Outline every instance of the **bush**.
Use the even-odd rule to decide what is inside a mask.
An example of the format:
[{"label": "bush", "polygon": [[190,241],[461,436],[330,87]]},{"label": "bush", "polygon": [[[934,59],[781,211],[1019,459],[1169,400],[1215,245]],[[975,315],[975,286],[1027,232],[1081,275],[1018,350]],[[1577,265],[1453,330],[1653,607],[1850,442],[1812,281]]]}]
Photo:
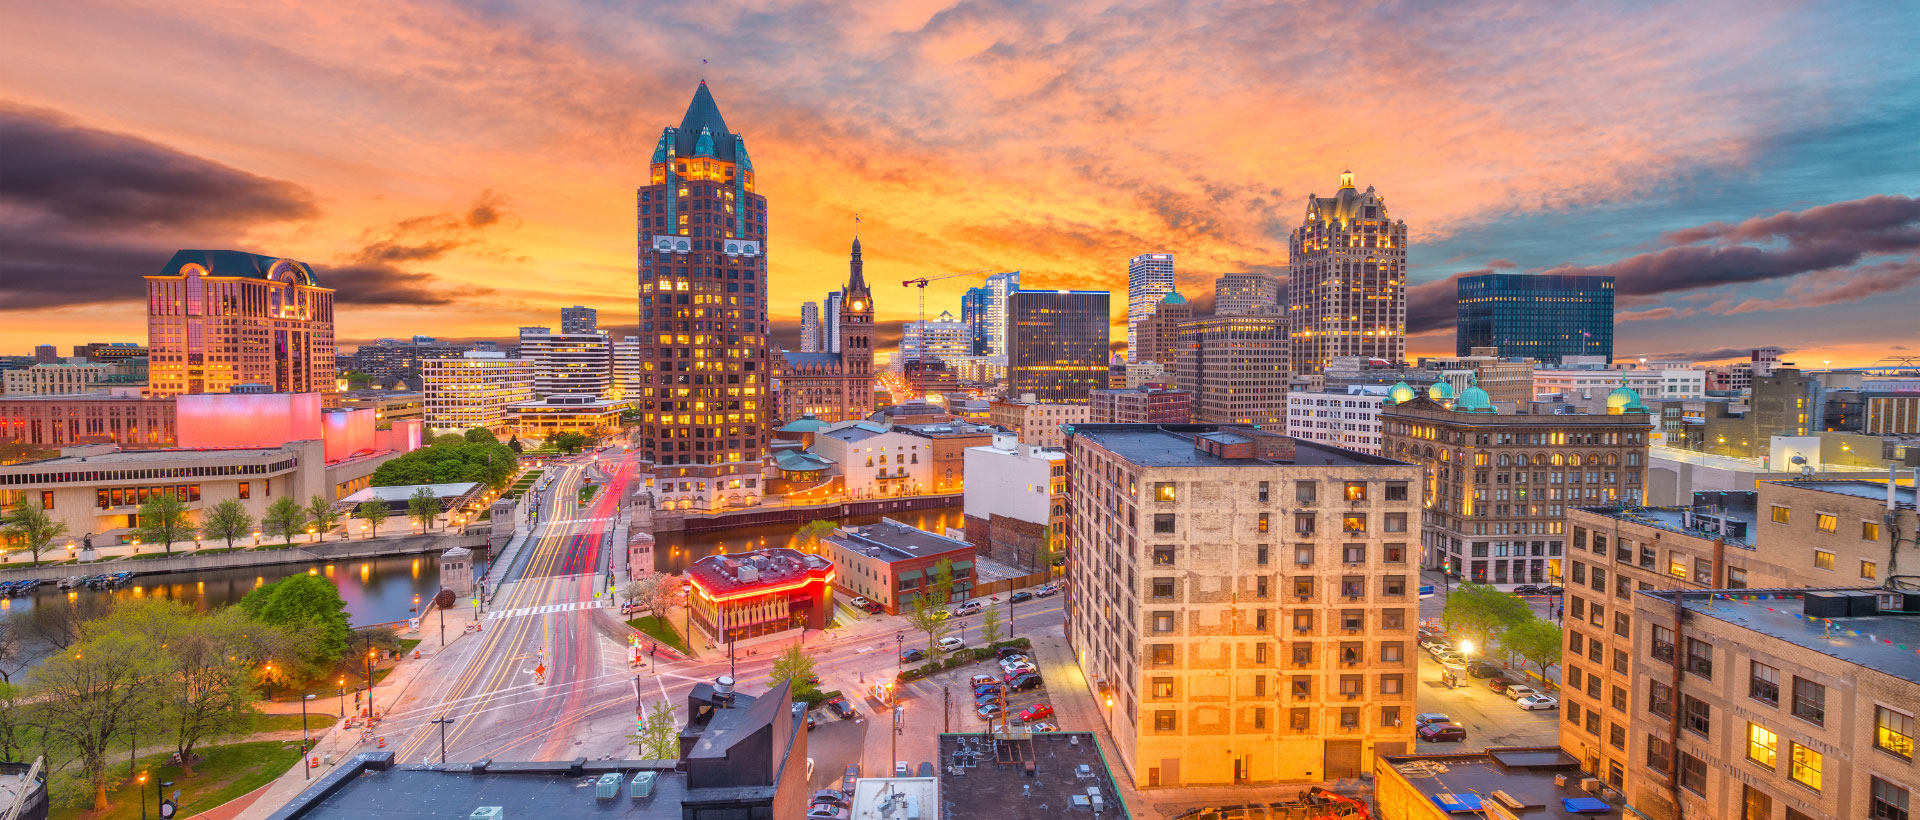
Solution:
[{"label": "bush", "polygon": [[813,692],[802,694],[796,697],[797,700],[806,704],[808,709],[816,708],[827,701],[844,696],[841,690],[833,690],[826,692]]},{"label": "bush", "polygon": [[977,659],[970,659],[956,655],[947,659],[944,664],[944,668],[949,669],[955,668],[973,662]]}]

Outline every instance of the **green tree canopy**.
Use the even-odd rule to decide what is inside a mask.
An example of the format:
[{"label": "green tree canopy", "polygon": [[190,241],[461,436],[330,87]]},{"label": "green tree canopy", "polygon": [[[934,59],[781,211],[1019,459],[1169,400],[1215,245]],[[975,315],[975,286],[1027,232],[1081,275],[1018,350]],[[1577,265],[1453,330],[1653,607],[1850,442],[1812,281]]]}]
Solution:
[{"label": "green tree canopy", "polygon": [[218,503],[205,514],[202,532],[206,538],[223,541],[228,548],[232,547],[235,540],[245,537],[251,530],[255,522],[244,505],[238,499],[228,499]]},{"label": "green tree canopy", "polygon": [[325,535],[339,520],[340,514],[327,499],[320,495],[313,495],[307,507],[307,515],[317,530],[320,540],[324,541]]},{"label": "green tree canopy", "polygon": [[475,428],[465,435],[449,434],[438,437],[421,449],[394,458],[382,464],[371,478],[371,486],[401,486],[440,483],[481,483],[496,491],[508,486],[518,467],[516,454],[509,446],[501,444],[487,430]]},{"label": "green tree canopy", "polygon": [[52,540],[67,532],[68,528],[64,523],[56,520],[37,504],[30,502],[24,498],[6,515],[4,531],[9,535],[19,538],[30,552],[36,565],[40,559],[40,553],[47,548]]},{"label": "green tree canopy", "polygon": [[793,699],[800,700],[819,692],[817,685],[810,680],[816,676],[815,659],[796,643],[788,645],[775,660],[771,669],[771,679],[774,684],[786,682],[791,684]]},{"label": "green tree canopy", "polygon": [[1448,594],[1442,616],[1449,632],[1474,642],[1474,651],[1484,656],[1489,653],[1494,638],[1534,617],[1521,599],[1486,584],[1466,583],[1455,588]]},{"label": "green tree canopy", "polygon": [[1548,668],[1560,662],[1564,635],[1561,626],[1548,620],[1537,617],[1531,617],[1525,621],[1510,628],[1498,637],[1499,644],[1511,655],[1516,655],[1536,665],[1544,678]]},{"label": "green tree canopy", "polygon": [[346,650],[351,633],[345,603],[335,585],[328,579],[316,574],[300,573],[254,589],[241,599],[239,606],[250,616],[261,623],[287,630],[300,644],[289,652],[296,654],[295,663],[309,675],[326,673]]},{"label": "green tree canopy", "polygon": [[171,554],[171,543],[191,539],[196,530],[192,523],[185,503],[169,490],[150,495],[149,500],[140,505],[137,513],[138,525],[133,530],[133,535],[143,543],[162,543],[167,553]]},{"label": "green tree canopy", "polygon": [[423,532],[431,530],[433,524],[442,510],[441,504],[437,496],[428,487],[420,487],[408,498],[408,514],[421,528]]},{"label": "green tree canopy", "polygon": [[290,497],[283,496],[269,505],[262,518],[261,523],[263,530],[269,534],[282,537],[283,543],[291,544],[294,537],[303,531],[307,522],[308,510],[297,501]]},{"label": "green tree canopy", "polygon": [[362,502],[355,507],[354,514],[367,521],[372,535],[377,536],[378,528],[391,516],[391,511],[386,501],[375,499]]}]

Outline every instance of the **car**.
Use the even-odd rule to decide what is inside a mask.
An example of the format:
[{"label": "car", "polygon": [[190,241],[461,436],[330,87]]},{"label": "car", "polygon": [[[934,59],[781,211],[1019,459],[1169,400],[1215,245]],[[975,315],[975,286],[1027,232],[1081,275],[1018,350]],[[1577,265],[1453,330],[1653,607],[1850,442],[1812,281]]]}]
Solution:
[{"label": "car", "polygon": [[808,820],[847,820],[851,817],[849,808],[824,803],[812,805],[805,816]]},{"label": "car", "polygon": [[1453,649],[1450,643],[1444,640],[1438,640],[1423,644],[1423,648],[1431,654],[1436,655],[1445,652],[1449,652]]},{"label": "car", "polygon": [[1488,684],[1490,689],[1495,692],[1504,692],[1510,687],[1518,683],[1518,681],[1502,675],[1488,679]]},{"label": "car", "polygon": [[1541,594],[1541,587],[1531,584],[1523,584],[1515,587],[1512,591],[1513,595],[1537,595]]},{"label": "car", "polygon": [[916,648],[904,650],[900,654],[900,658],[903,662],[910,663],[914,663],[922,661],[926,659],[926,655],[924,651]]},{"label": "car", "polygon": [[807,715],[807,728],[810,732],[818,727],[818,718],[811,711]]},{"label": "car", "polygon": [[969,600],[961,603],[952,608],[951,615],[963,616],[970,615],[979,612],[984,608],[984,604],[977,600]]},{"label": "car", "polygon": [[994,684],[985,684],[973,687],[973,691],[976,696],[984,694],[999,694],[1004,688],[1004,683],[996,683]]},{"label": "car", "polygon": [[835,697],[825,703],[826,708],[841,719],[851,719],[858,716],[859,712],[842,697]]},{"label": "car", "polygon": [[1456,652],[1450,650],[1436,653],[1432,656],[1443,665],[1456,666],[1464,666],[1464,659]]},{"label": "car", "polygon": [[1034,595],[1030,592],[1022,590],[1012,593],[1009,598],[1011,603],[1019,603],[1029,601],[1033,599]]},{"label": "car", "polygon": [[809,675],[805,680],[805,684],[817,689],[820,685],[821,681],[818,675]]},{"label": "car", "polygon": [[1463,742],[1466,737],[1465,729],[1452,723],[1433,723],[1420,726],[1417,730],[1418,739],[1434,742],[1444,742],[1448,741]]},{"label": "car", "polygon": [[1053,715],[1054,711],[1050,705],[1042,703],[1037,703],[1028,707],[1020,713],[1019,718],[1022,722],[1030,722]]},{"label": "car", "polygon": [[1529,686],[1518,684],[1511,684],[1504,690],[1504,694],[1516,701],[1526,697],[1543,694]]},{"label": "car", "polygon": [[847,806],[849,802],[849,795],[839,790],[831,789],[822,789],[816,791],[813,796],[811,802],[815,804],[825,803],[838,806]]},{"label": "car", "polygon": [[1027,727],[1029,731],[1038,733],[1045,732],[1054,732],[1059,730],[1056,724],[1048,722],[1038,722],[1031,724]]},{"label": "car", "polygon": [[1014,646],[1004,646],[996,649],[996,657],[1002,659],[1013,657],[1027,657],[1027,650]]},{"label": "car", "polygon": [[938,647],[943,651],[948,652],[953,652],[965,648],[965,642],[959,638],[952,636],[948,636],[940,639],[937,643]]},{"label": "car", "polygon": [[1490,678],[1503,676],[1505,670],[1496,664],[1484,661],[1479,661],[1468,666],[1468,672],[1471,677],[1480,678]]},{"label": "car", "polygon": [[1451,723],[1450,717],[1443,713],[1422,713],[1414,715],[1414,722],[1416,727],[1422,726],[1435,723]]},{"label": "car", "polygon": [[864,609],[873,602],[869,599],[863,596],[855,596],[848,601],[853,607]]},{"label": "car", "polygon": [[1541,586],[1541,594],[1546,595],[1560,595],[1564,593],[1564,587],[1556,585]]},{"label": "car", "polygon": [[997,684],[1001,682],[1001,678],[992,675],[978,674],[970,677],[970,684],[976,686],[992,684]]},{"label": "car", "polygon": [[1007,684],[1013,691],[1024,691],[1042,686],[1042,680],[1039,675],[1032,673],[1012,676]]},{"label": "car", "polygon": [[874,602],[870,602],[860,608],[871,614],[882,614],[885,610],[883,606]]},{"label": "car", "polygon": [[1057,585],[1050,583],[1040,587],[1034,591],[1034,595],[1041,598],[1053,596],[1061,591]]},{"label": "car", "polygon": [[943,609],[938,610],[933,610],[929,617],[936,621],[943,621],[951,617],[953,613]]},{"label": "car", "polygon": [[976,694],[974,700],[976,708],[983,706],[990,703],[997,704],[1001,703],[1002,699],[1002,694],[997,693],[988,693]]},{"label": "car", "polygon": [[1530,711],[1537,710],[1550,710],[1559,708],[1559,702],[1554,697],[1545,695],[1532,695],[1518,699],[1517,703],[1522,709]]},{"label": "car", "polygon": [[849,794],[853,792],[859,778],[859,769],[858,764],[849,764],[844,771],[839,791]]},{"label": "car", "polygon": [[977,705],[976,712],[982,719],[992,719],[997,717],[1004,711],[998,702]]},{"label": "car", "polygon": [[1022,672],[1033,673],[1038,671],[1036,666],[1028,662],[1011,662],[1002,664],[1002,668],[1009,673],[1020,673]]},{"label": "car", "polygon": [[1021,656],[999,659],[998,664],[1003,670],[1009,672],[1018,669],[1032,670],[1037,668],[1031,659]]}]

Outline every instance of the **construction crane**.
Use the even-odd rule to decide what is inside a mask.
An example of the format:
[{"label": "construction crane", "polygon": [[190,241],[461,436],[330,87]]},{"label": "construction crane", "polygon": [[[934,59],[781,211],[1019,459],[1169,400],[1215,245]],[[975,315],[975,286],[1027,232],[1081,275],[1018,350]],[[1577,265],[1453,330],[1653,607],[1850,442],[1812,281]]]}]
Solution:
[{"label": "construction crane", "polygon": [[993,268],[943,274],[902,281],[903,287],[919,287],[919,318],[922,335],[920,344],[916,351],[916,361],[920,361],[919,357],[924,355],[926,322],[926,307],[925,303],[926,289],[930,283],[950,279],[995,273]]}]

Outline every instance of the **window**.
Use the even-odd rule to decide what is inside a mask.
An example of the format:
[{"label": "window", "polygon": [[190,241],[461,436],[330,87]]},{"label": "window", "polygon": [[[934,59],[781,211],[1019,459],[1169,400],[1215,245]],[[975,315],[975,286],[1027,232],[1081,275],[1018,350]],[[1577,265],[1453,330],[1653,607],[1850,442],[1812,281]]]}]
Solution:
[{"label": "window", "polygon": [[1365,514],[1351,515],[1342,516],[1342,531],[1346,533],[1362,533],[1366,532],[1366,518]]},{"label": "window", "polygon": [[1822,787],[1823,754],[1796,743],[1790,743],[1791,757],[1789,772],[1790,778],[1818,792]]},{"label": "window", "polygon": [[1296,534],[1306,536],[1312,536],[1315,532],[1314,514],[1308,513],[1296,513],[1294,517],[1295,519],[1295,530]]},{"label": "window", "polygon": [[1262,481],[1258,483],[1257,501],[1261,503],[1267,503],[1270,497],[1269,488],[1269,482]]},{"label": "window", "polygon": [[1295,587],[1294,590],[1296,598],[1306,599],[1311,598],[1314,593],[1314,589],[1315,579],[1311,577],[1297,577],[1294,582]]},{"label": "window", "polygon": [[1863,560],[1861,564],[1860,574],[1862,579],[1870,580],[1877,579],[1877,566],[1876,562]]},{"label": "window", "polygon": [[1257,565],[1264,566],[1269,563],[1270,545],[1266,544],[1257,545],[1256,561]]},{"label": "window", "polygon": [[1393,575],[1383,577],[1382,593],[1386,596],[1402,596],[1406,594],[1406,581],[1405,576]]},{"label": "window", "polygon": [[[1655,624],[1652,628],[1652,637],[1651,654],[1655,659],[1670,662],[1674,659],[1675,651],[1674,642],[1674,634],[1671,629]],[[1576,603],[1582,599],[1575,598]],[[1574,617],[1579,617],[1577,612]]]},{"label": "window", "polygon": [[1406,563],[1407,548],[1405,543],[1388,543],[1383,546],[1383,562],[1391,564]]},{"label": "window", "polygon": [[1382,642],[1380,646],[1380,656],[1382,661],[1388,663],[1397,663],[1404,660],[1404,644],[1400,642]]},{"label": "window", "polygon": [[1748,785],[1742,783],[1743,797],[1743,803],[1741,820],[1772,820],[1772,801],[1771,796]]},{"label": "window", "polygon": [[243,500],[250,499],[250,482],[239,482],[238,487],[238,498]]},{"label": "window", "polygon": [[1312,678],[1307,676],[1292,676],[1290,680],[1290,690],[1293,698],[1297,700],[1310,698]]},{"label": "window", "polygon": [[1175,514],[1154,514],[1153,531],[1157,534],[1171,534],[1175,532]]},{"label": "window", "polygon": [[1687,568],[1685,562],[1676,555],[1674,558],[1670,559],[1667,573],[1671,576],[1683,579],[1687,578]]},{"label": "window", "polygon": [[1582,667],[1569,665],[1566,669],[1565,675],[1568,688],[1577,690],[1581,687],[1584,674]]},{"label": "window", "polygon": [[1296,502],[1300,504],[1314,504],[1317,499],[1317,483],[1310,481],[1297,481],[1296,486]]},{"label": "window", "polygon": [[1153,578],[1152,582],[1151,597],[1158,599],[1172,599],[1175,594],[1175,580],[1171,578]]},{"label": "window", "polygon": [[1153,547],[1153,564],[1156,566],[1173,566],[1175,562],[1175,547],[1171,545],[1157,545]]},{"label": "window", "polygon": [[1291,708],[1289,714],[1289,724],[1291,729],[1296,732],[1303,732],[1307,730],[1310,722],[1310,708]]},{"label": "window", "polygon": [[[1256,597],[1263,599],[1267,598],[1269,594],[1269,576],[1264,575],[1260,575],[1256,577]],[[1261,615],[1260,620],[1263,630],[1265,619],[1265,609],[1259,611]]]},{"label": "window", "polygon": [[1154,731],[1167,732],[1176,731],[1176,710],[1155,710],[1154,715]]},{"label": "window", "polygon": [[1623,613],[1616,613],[1614,617],[1614,633],[1621,637],[1630,637],[1630,620],[1629,616]]},{"label": "window", "polygon": [[1726,583],[1728,588],[1744,589],[1748,587],[1746,569],[1729,566],[1726,568],[1727,574],[1727,579]]},{"label": "window", "polygon": [[1788,507],[1780,505],[1771,505],[1771,520],[1775,523],[1786,524],[1790,522],[1790,511]]},{"label": "window", "polygon": [[1776,733],[1758,724],[1749,723],[1746,758],[1770,769],[1777,767],[1777,753],[1778,737]]},{"label": "window", "polygon": [[1400,708],[1396,706],[1390,706],[1381,708],[1381,727],[1396,727],[1402,724],[1399,716]]},{"label": "window", "polygon": [[1568,653],[1575,655],[1584,655],[1585,638],[1584,634],[1576,631],[1567,631],[1568,649]]},{"label": "window", "polygon": [[1408,499],[1408,484],[1405,482],[1388,482],[1385,486],[1385,499],[1389,501],[1404,501]]},{"label": "window", "polygon": [[1365,482],[1346,482],[1344,489],[1345,498],[1350,501],[1363,501],[1367,499],[1367,486]]},{"label": "window", "polygon": [[1388,630],[1394,630],[1405,629],[1405,615],[1402,609],[1394,608],[1381,610],[1382,616],[1382,628]]},{"label": "window", "polygon": [[1307,632],[1313,630],[1314,610],[1301,609],[1293,612],[1293,623],[1294,627],[1297,632]]},{"label": "window", "polygon": [[1872,820],[1909,820],[1909,792],[1906,788],[1873,775],[1870,779],[1870,797],[1868,817]]},{"label": "window", "polygon": [[1151,644],[1150,649],[1150,659],[1152,664],[1157,666],[1172,665],[1175,661],[1175,646],[1170,644]]},{"label": "window", "polygon": [[1165,633],[1172,632],[1175,627],[1175,621],[1174,614],[1169,611],[1155,611],[1152,616],[1153,631],[1157,633]]},{"label": "window", "polygon": [[1706,765],[1704,761],[1684,753],[1680,753],[1679,780],[1680,786],[1700,796],[1705,797],[1704,791],[1706,787]]},{"label": "window", "polygon": [[1610,745],[1618,749],[1625,750],[1626,740],[1626,732],[1625,727],[1617,723],[1609,723],[1608,728],[1608,741]]},{"label": "window", "polygon": [[1314,554],[1314,545],[1310,544],[1296,544],[1295,551],[1295,563],[1304,566],[1312,565],[1315,561]]},{"label": "window", "polygon": [[1871,541],[1879,541],[1880,526],[1879,523],[1870,521],[1862,521],[1861,539]]},{"label": "window", "polygon": [[1683,727],[1704,737],[1710,736],[1711,716],[1711,709],[1710,704],[1682,693],[1681,698],[1683,713]]},{"label": "window", "polygon": [[1686,641],[1687,652],[1686,671],[1697,675],[1705,679],[1712,680],[1712,646],[1704,641],[1689,637]]},{"label": "window", "polygon": [[1795,676],[1793,683],[1793,705],[1792,710],[1794,715],[1819,725],[1824,725],[1825,686]]},{"label": "window", "polygon": [[1152,679],[1152,689],[1154,698],[1170,698],[1174,696],[1174,679],[1169,677],[1156,677]]},{"label": "window", "polygon": [[1153,497],[1155,501],[1162,502],[1172,502],[1176,501],[1175,483],[1170,482],[1156,482],[1153,486]]},{"label": "window", "polygon": [[1814,554],[1814,564],[1815,568],[1823,570],[1832,571],[1835,565],[1835,557],[1834,553],[1828,551],[1815,549]]},{"label": "window", "polygon": [[1830,514],[1816,513],[1816,524],[1818,531],[1825,533],[1833,533],[1837,531],[1837,516]]},{"label": "window", "polygon": [[1652,734],[1647,734],[1647,765],[1652,769],[1665,773],[1671,765],[1672,746],[1667,742]]},{"label": "window", "polygon": [[1625,712],[1628,708],[1628,700],[1626,688],[1616,686],[1611,689],[1610,707],[1615,710]]},{"label": "window", "polygon": [[1405,513],[1389,513],[1384,516],[1384,532],[1407,532],[1407,517]]},{"label": "window", "polygon": [[1914,719],[1912,715],[1876,705],[1876,731],[1875,744],[1877,748],[1907,760],[1912,760],[1914,749]]},{"label": "window", "polygon": [[1344,544],[1342,554],[1342,561],[1346,564],[1364,564],[1366,560],[1366,546],[1362,544]]},{"label": "window", "polygon": [[1751,667],[1749,687],[1749,698],[1777,707],[1779,700],[1779,672],[1776,668],[1757,662],[1752,662]]},{"label": "window", "polygon": [[1312,666],[1312,643],[1293,643],[1291,652],[1293,664],[1298,667]]},{"label": "window", "polygon": [[1258,729],[1264,729],[1266,724],[1266,707],[1257,707],[1252,710],[1253,728]]}]

